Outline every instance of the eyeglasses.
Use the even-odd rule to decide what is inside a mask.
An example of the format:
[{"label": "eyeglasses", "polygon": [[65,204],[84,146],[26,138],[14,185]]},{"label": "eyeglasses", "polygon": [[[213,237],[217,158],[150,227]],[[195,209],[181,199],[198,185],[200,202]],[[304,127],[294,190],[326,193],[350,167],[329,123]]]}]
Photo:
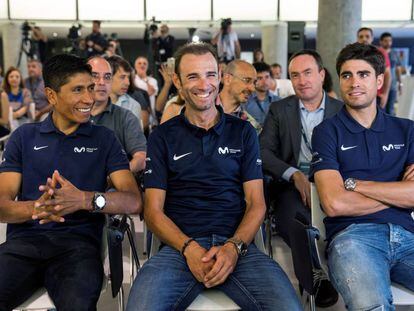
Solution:
[{"label": "eyeglasses", "polygon": [[249,85],[255,85],[255,84],[257,81],[257,79],[255,79],[247,77],[240,77],[236,75],[232,74],[229,74],[236,78],[242,81],[244,84]]},{"label": "eyeglasses", "polygon": [[107,73],[102,76],[97,73],[92,73],[92,78],[94,82],[98,82],[102,77],[105,83],[110,83],[112,80],[112,75],[111,73]]}]

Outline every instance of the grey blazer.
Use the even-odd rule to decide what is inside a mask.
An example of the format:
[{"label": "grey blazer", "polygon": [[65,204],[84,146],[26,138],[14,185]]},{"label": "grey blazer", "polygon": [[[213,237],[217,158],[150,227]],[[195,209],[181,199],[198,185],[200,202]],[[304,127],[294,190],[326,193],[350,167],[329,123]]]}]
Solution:
[{"label": "grey blazer", "polygon": [[[270,174],[276,180],[281,179],[284,172],[290,167],[297,167],[299,156],[301,141],[301,121],[300,116],[299,99],[295,94],[286,98],[271,104],[269,111],[264,124],[263,129],[260,135],[260,146],[264,172]],[[325,110],[324,119],[328,118],[336,114],[343,106],[342,102],[326,95],[325,104]]]}]

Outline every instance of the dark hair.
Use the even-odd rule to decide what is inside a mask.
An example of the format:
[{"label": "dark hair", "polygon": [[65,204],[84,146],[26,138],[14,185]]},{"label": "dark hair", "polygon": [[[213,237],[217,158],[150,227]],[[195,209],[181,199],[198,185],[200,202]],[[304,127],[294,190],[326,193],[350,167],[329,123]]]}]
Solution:
[{"label": "dark hair", "polygon": [[264,72],[269,72],[267,73],[271,74],[271,69],[269,65],[267,63],[263,62],[255,62],[257,63],[253,63],[253,67],[254,67],[257,73]]},{"label": "dark hair", "polygon": [[324,67],[325,72],[325,76],[323,84],[323,90],[328,93],[332,91],[333,89],[333,82],[332,77],[330,73],[326,67]]},{"label": "dark hair", "polygon": [[[253,62],[262,62],[264,61],[264,55],[263,51],[259,48],[256,48],[253,52]],[[263,57],[263,59],[262,60],[258,60],[256,57],[257,53],[261,53],[261,54]]]},{"label": "dark hair", "polygon": [[130,65],[128,61],[127,61],[123,58],[117,55],[113,55],[113,56],[107,58],[107,60],[109,63],[111,67],[113,75],[115,75],[117,71],[118,71],[120,67],[125,71],[129,73],[131,73],[133,70],[132,66]]},{"label": "dark hair", "polygon": [[336,61],[336,70],[339,77],[341,68],[344,63],[349,60],[362,60],[367,62],[374,68],[376,76],[385,72],[385,59],[382,53],[378,49],[378,48],[372,45],[368,45],[359,43],[354,43],[348,45],[340,51]]},{"label": "dark hair", "polygon": [[100,20],[93,20],[92,23],[94,24],[98,24],[100,28],[101,22]]},{"label": "dark hair", "polygon": [[381,41],[386,38],[389,37],[391,37],[392,39],[392,37],[391,33],[387,32],[383,32],[385,33],[382,33],[380,37],[380,41]]},{"label": "dark hair", "polygon": [[362,31],[368,31],[372,34],[370,35],[373,36],[373,32],[372,28],[366,27],[362,27],[358,29],[357,34],[358,34]]},{"label": "dark hair", "polygon": [[278,63],[274,63],[269,67],[280,67],[281,69],[281,65]]},{"label": "dark hair", "polygon": [[81,73],[85,73],[91,75],[92,72],[91,67],[87,62],[86,59],[73,55],[65,54],[60,54],[52,57],[45,63],[43,71],[43,77],[45,86],[50,88],[59,93],[60,88],[68,82],[69,78],[77,74]]},{"label": "dark hair", "polygon": [[10,93],[11,91],[11,87],[8,81],[8,78],[10,74],[14,71],[16,71],[19,73],[20,77],[20,82],[19,86],[21,90],[22,89],[24,88],[24,84],[22,75],[19,69],[15,67],[12,66],[8,68],[8,69],[3,80],[3,87],[2,85],[3,90],[7,93]]},{"label": "dark hair", "polygon": [[308,49],[304,49],[302,50],[297,52],[292,55],[289,59],[288,64],[290,64],[294,58],[295,58],[302,55],[308,55],[313,57],[318,67],[319,71],[320,71],[324,68],[323,64],[322,59],[318,52],[314,50]]},{"label": "dark hair", "polygon": [[213,56],[217,63],[218,65],[218,57],[216,51],[213,47],[213,46],[207,43],[201,42],[197,43],[189,43],[184,45],[177,50],[174,55],[175,61],[175,73],[179,76],[180,72],[179,71],[179,67],[181,63],[181,61],[184,55],[188,54],[199,55],[204,55],[209,53]]}]

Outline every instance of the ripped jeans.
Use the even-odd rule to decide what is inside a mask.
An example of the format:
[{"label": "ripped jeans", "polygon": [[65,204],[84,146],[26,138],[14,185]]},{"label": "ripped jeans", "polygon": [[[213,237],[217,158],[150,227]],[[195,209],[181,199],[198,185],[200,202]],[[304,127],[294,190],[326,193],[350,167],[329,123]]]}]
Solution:
[{"label": "ripped jeans", "polygon": [[342,296],[348,310],[362,310],[383,311],[394,310],[392,293],[390,287],[392,282],[398,283],[414,291],[414,234],[397,225],[389,224],[352,224],[335,236],[328,247],[328,263],[331,282]]}]

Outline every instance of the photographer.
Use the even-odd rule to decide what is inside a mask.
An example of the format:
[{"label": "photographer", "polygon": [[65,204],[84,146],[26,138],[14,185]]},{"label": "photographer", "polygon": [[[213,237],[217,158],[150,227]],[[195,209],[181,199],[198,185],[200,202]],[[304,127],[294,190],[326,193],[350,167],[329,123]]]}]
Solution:
[{"label": "photographer", "polygon": [[160,34],[158,31],[154,32],[153,37],[154,59],[157,64],[166,63],[168,58],[172,57],[173,53],[174,43],[175,37],[169,34],[169,28],[166,24],[162,24],[160,28]]},{"label": "photographer", "polygon": [[222,20],[221,25],[221,29],[214,37],[211,41],[212,45],[217,45],[217,50],[220,61],[225,61],[223,62],[228,63],[235,59],[239,59],[241,50],[240,44],[236,32],[231,29],[232,22],[231,18],[227,18]]},{"label": "photographer", "polygon": [[100,31],[100,27],[101,23],[100,21],[94,20],[92,26],[92,33],[90,34],[85,38],[88,49],[88,57],[94,56],[95,55],[99,55],[103,54],[108,45],[107,41]]}]

